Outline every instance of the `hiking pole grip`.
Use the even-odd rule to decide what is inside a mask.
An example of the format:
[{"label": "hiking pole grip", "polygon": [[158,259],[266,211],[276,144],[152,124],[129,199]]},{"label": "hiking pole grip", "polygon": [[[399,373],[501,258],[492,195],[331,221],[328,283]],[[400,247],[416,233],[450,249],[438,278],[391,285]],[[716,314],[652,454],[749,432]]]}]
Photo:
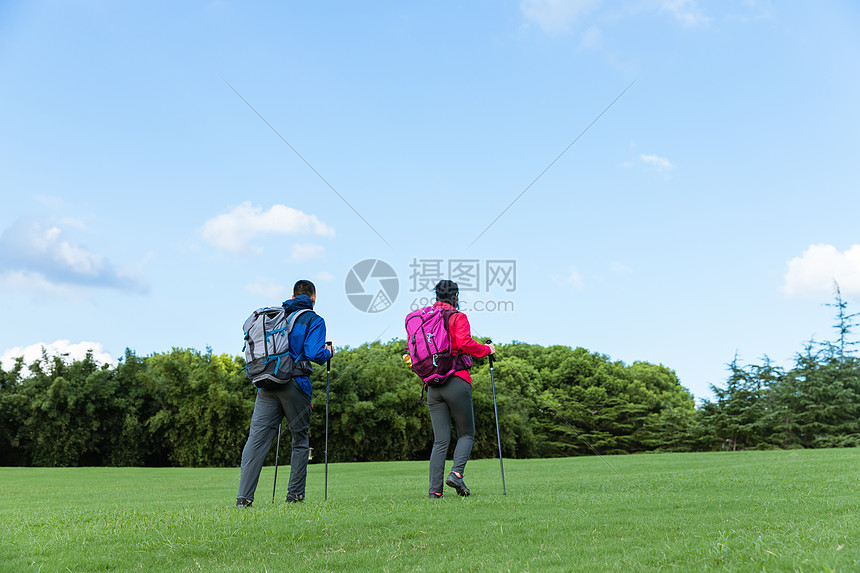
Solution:
[{"label": "hiking pole grip", "polygon": [[[494,360],[494,355],[489,353],[488,357],[489,357],[490,366],[492,369]],[[486,340],[486,344],[492,344],[492,339],[488,338]]]}]

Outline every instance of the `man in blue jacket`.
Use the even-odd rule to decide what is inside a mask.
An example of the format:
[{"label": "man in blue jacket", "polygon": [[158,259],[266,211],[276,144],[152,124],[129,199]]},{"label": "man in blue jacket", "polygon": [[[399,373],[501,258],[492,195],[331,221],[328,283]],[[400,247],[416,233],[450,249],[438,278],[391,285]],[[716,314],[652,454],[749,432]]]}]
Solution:
[{"label": "man in blue jacket", "polygon": [[[292,435],[291,469],[286,502],[299,502],[304,499],[309,451],[309,440],[308,433],[310,424],[312,384],[308,376],[298,374],[288,381],[283,388],[273,389],[258,388],[248,439],[243,449],[237,507],[248,507],[252,505],[262,466],[284,416]],[[310,311],[298,316],[289,338],[290,352],[297,366],[304,366],[307,373],[312,370],[309,361],[324,365],[333,355],[333,348],[326,344],[326,327],[323,318]],[[288,315],[301,309],[312,309],[316,299],[315,285],[309,281],[301,280],[295,284],[293,297],[282,304]]]}]

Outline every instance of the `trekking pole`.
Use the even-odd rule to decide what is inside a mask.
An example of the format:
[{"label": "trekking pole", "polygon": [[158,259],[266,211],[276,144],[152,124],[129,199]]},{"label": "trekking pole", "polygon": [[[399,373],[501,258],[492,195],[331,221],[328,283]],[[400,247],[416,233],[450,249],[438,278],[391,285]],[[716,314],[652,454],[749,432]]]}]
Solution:
[{"label": "trekking pole", "polygon": [[[328,444],[329,422],[329,404],[330,382],[331,364],[330,366],[331,357],[326,364],[326,376],[327,380],[326,385],[326,407],[325,414],[326,418],[325,425],[325,467],[324,490],[324,502],[327,501],[327,487],[328,465]],[[332,346],[332,342],[330,341],[325,342],[328,346]]]},{"label": "trekking pole", "polygon": [[[497,435],[497,440],[499,451],[500,465],[503,489],[503,495],[506,495],[506,490],[504,473],[502,451],[497,404],[496,396],[496,392],[494,380],[494,355],[490,353],[489,358],[491,380],[493,395],[494,406]],[[492,340],[487,338],[487,344],[492,344]]]},{"label": "trekking pole", "polygon": [[274,477],[273,494],[272,503],[275,503],[276,488],[278,468],[279,451],[279,447],[281,439],[281,431],[282,427],[280,422],[278,428],[278,434],[276,446],[275,471]]}]

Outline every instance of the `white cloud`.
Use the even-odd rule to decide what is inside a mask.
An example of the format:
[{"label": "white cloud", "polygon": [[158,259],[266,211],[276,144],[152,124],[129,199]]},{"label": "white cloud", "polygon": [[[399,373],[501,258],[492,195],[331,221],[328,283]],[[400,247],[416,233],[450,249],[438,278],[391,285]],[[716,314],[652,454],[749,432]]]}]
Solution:
[{"label": "white cloud", "polygon": [[331,281],[335,279],[334,275],[326,271],[322,271],[317,273],[311,277],[315,280],[326,281]]},{"label": "white cloud", "polygon": [[641,161],[647,164],[651,165],[655,167],[662,172],[674,169],[675,167],[668,159],[655,155],[642,154],[640,157]]},{"label": "white cloud", "polygon": [[42,358],[43,348],[49,357],[68,355],[66,361],[83,360],[88,351],[92,351],[95,361],[102,364],[116,365],[117,361],[112,358],[110,354],[105,351],[101,343],[85,341],[73,344],[68,340],[57,340],[51,343],[38,343],[23,347],[16,347],[5,350],[0,357],[0,362],[5,370],[11,370],[17,357],[23,357],[25,366],[31,365],[34,361]]},{"label": "white cloud", "polygon": [[126,269],[115,266],[102,255],[91,251],[77,244],[59,225],[80,228],[81,224],[75,221],[66,219],[60,225],[33,220],[19,220],[0,234],[0,277],[6,285],[22,287],[33,286],[46,292],[57,292],[68,286],[91,286],[111,288],[130,292],[145,293],[149,288]]},{"label": "white cloud", "polygon": [[329,237],[334,236],[334,230],[315,216],[280,204],[273,205],[269,210],[265,211],[259,206],[252,206],[250,202],[244,202],[227,213],[220,214],[206,221],[200,231],[204,239],[212,245],[231,252],[242,252],[250,249],[259,253],[262,249],[255,247],[249,247],[249,243],[259,235],[271,234],[292,235],[306,234]]},{"label": "white cloud", "polygon": [[625,275],[633,273],[633,269],[628,266],[616,261],[612,261],[610,264],[610,270],[614,273],[621,274]]},{"label": "white cloud", "polygon": [[812,245],[800,256],[789,261],[783,289],[786,295],[803,297],[820,298],[833,293],[833,280],[838,283],[842,292],[846,294],[860,295],[860,245],[854,245],[842,253],[835,246],[824,244]]},{"label": "white cloud", "polygon": [[[569,32],[574,25],[601,9],[602,0],[521,0],[520,8],[526,20],[535,23],[547,34],[561,34]],[[621,7],[620,12],[610,13],[608,9],[597,15],[605,20],[621,17],[634,17],[643,12],[656,12],[666,14],[685,27],[693,27],[708,24],[712,19],[703,14],[696,0],[638,0]],[[580,45],[580,49],[596,49],[603,45],[602,32],[597,28],[592,26],[585,31]]]},{"label": "white cloud", "polygon": [[567,274],[562,276],[556,275],[552,275],[551,278],[555,283],[563,287],[575,290],[584,290],[585,285],[581,275],[575,268],[571,268]]},{"label": "white cloud", "polygon": [[771,0],[743,0],[741,10],[747,10],[743,13],[728,14],[728,18],[745,23],[758,20],[769,20],[774,18],[775,13],[775,9]]},{"label": "white cloud", "polygon": [[523,13],[527,19],[536,23],[546,32],[555,34],[568,31],[573,23],[579,18],[599,7],[601,0],[522,0],[520,6]]},{"label": "white cloud", "polygon": [[691,27],[707,23],[710,19],[702,14],[698,8],[696,0],[662,0],[661,10],[670,14],[684,26]]},{"label": "white cloud", "polygon": [[585,31],[580,42],[580,48],[585,49],[599,49],[603,44],[603,37],[599,28],[592,26]]},{"label": "white cloud", "polygon": [[282,299],[286,288],[282,285],[274,283],[264,278],[258,278],[257,282],[245,286],[246,291],[255,296],[267,299]]},{"label": "white cloud", "polygon": [[72,290],[67,286],[53,283],[47,280],[42,274],[25,271],[8,271],[0,274],[0,283],[6,287],[13,290],[34,291],[53,296],[59,296],[66,298],[73,296]]},{"label": "white cloud", "polygon": [[564,280],[567,284],[576,289],[584,289],[584,283],[582,278],[580,274],[575,270],[571,270],[571,271]]},{"label": "white cloud", "polygon": [[294,262],[304,262],[321,258],[325,251],[323,246],[311,243],[297,243],[293,245],[292,244],[290,260]]}]

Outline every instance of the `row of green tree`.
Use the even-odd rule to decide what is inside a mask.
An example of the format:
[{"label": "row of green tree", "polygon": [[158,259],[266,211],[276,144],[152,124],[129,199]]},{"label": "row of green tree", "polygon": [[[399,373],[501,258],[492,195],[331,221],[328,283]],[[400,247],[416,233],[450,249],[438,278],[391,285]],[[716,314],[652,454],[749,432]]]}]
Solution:
[{"label": "row of green tree", "polygon": [[[253,409],[255,389],[244,379],[243,358],[188,349],[174,349],[170,352],[141,357],[128,350],[116,366],[100,365],[90,356],[76,361],[46,356],[26,367],[20,359],[10,371],[0,370],[0,465],[72,466],[89,465],[140,466],[237,466]],[[514,343],[500,346],[494,369],[503,452],[507,456],[519,458],[650,451],[667,447],[682,447],[684,434],[696,412],[693,398],[669,368],[642,362],[627,365],[581,348]],[[329,459],[335,461],[366,461],[428,459],[433,439],[426,403],[419,405],[422,384],[400,359],[405,343],[397,340],[340,350],[331,361]],[[473,457],[493,457],[497,451],[489,359],[479,359],[472,371],[477,434]],[[318,367],[313,375],[311,445],[320,461],[324,446],[326,369]]]},{"label": "row of green tree", "polygon": [[[581,348],[516,343],[499,345],[494,370],[503,455],[524,458],[665,451],[849,446],[860,445],[860,363],[849,340],[854,318],[838,291],[835,300],[837,340],[807,343],[787,371],[765,357],[760,364],[741,365],[737,357],[730,365],[725,387],[711,386],[716,399],[698,405],[670,368],[645,362],[626,364]],[[44,356],[27,367],[19,359],[10,371],[0,370],[0,465],[238,466],[253,407],[255,389],[244,379],[243,358],[188,349],[140,357],[128,350],[116,366],[98,364],[89,354],[83,361]],[[422,383],[402,362],[403,340],[342,349],[331,360],[329,459],[337,462],[428,459],[433,440],[427,407],[418,403]],[[477,435],[472,457],[494,457],[497,453],[490,362],[479,358],[472,371]],[[318,367],[313,375],[311,445],[321,461],[324,446],[326,370]]]},{"label": "row of green tree", "polygon": [[819,342],[810,339],[796,356],[792,367],[787,370],[776,365],[766,356],[758,363],[743,365],[736,356],[729,366],[729,375],[724,387],[710,387],[717,399],[703,403],[699,410],[695,430],[691,434],[691,446],[703,449],[739,449],[840,447],[860,445],[860,360],[853,354],[856,341],[850,340],[857,314],[850,314],[837,284],[834,303],[826,305],[835,309],[836,340]]}]

